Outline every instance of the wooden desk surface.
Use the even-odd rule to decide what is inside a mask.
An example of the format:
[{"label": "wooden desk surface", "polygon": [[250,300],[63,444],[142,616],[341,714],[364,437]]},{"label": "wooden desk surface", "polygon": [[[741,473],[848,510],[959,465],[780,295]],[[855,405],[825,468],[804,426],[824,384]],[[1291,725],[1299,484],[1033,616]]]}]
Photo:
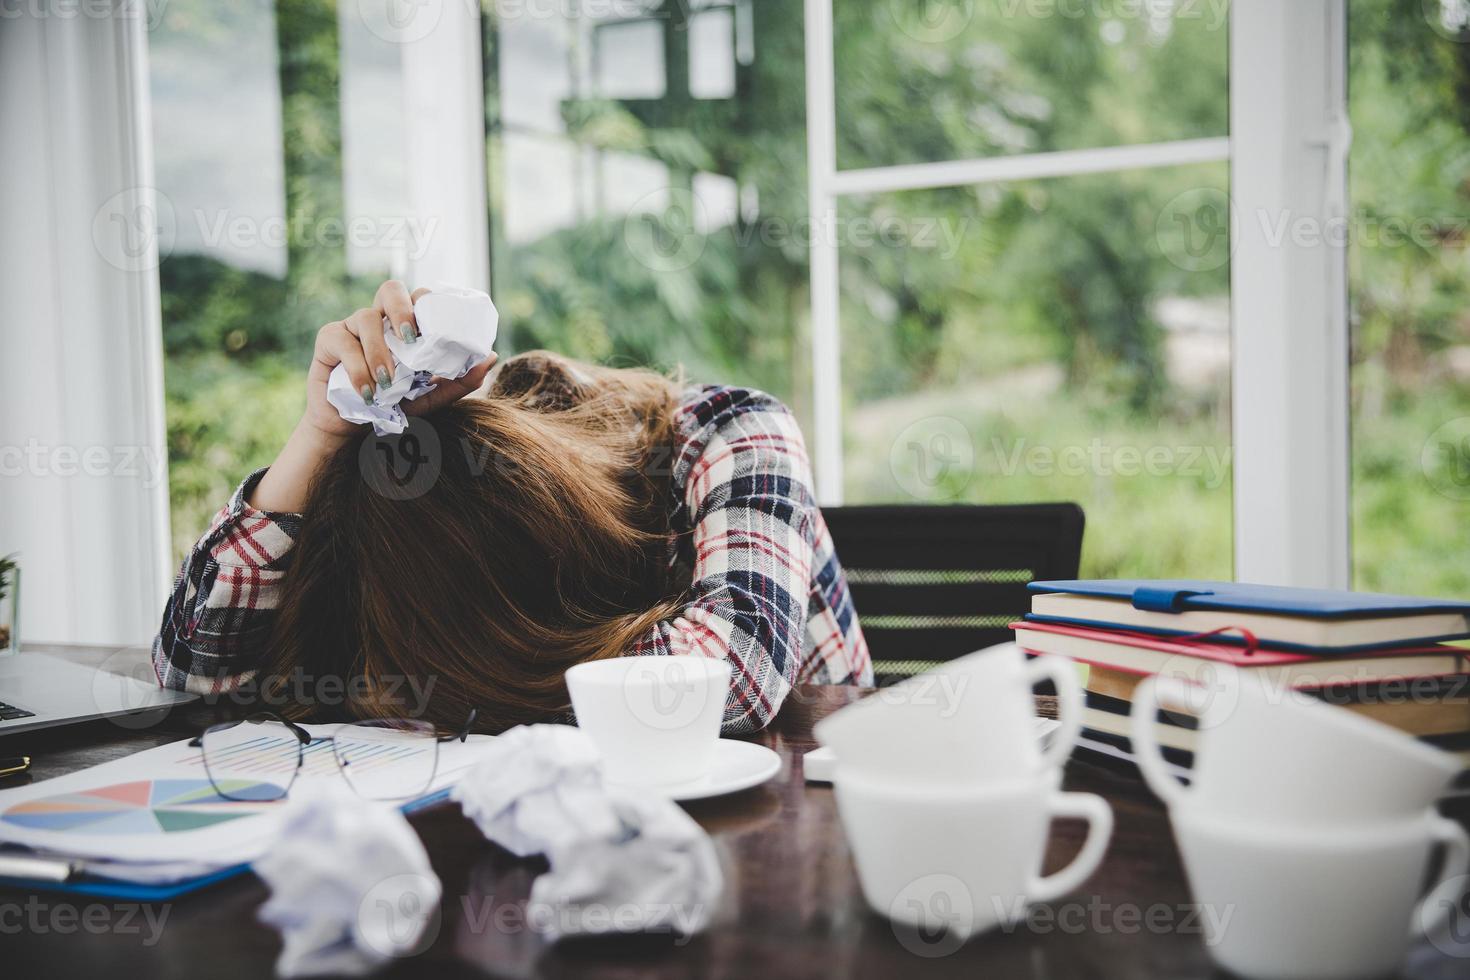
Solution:
[{"label": "wooden desk surface", "polygon": [[[381,976],[634,977],[902,976],[908,973],[976,978],[1212,977],[1165,813],[1137,778],[1074,758],[1067,768],[1065,788],[1104,795],[1117,815],[1113,840],[1100,871],[1076,893],[1043,907],[1009,934],[993,933],[956,948],[951,940],[905,933],[866,909],[829,787],[803,781],[801,755],[813,747],[812,723],[859,695],[854,690],[812,687],[795,691],[772,727],[757,739],[780,753],[784,767],[771,784],[733,796],[689,805],[688,810],[714,837],[726,871],[726,890],[709,932],[694,938],[636,937],[571,941],[549,947],[523,925],[522,909],[538,865],[514,859],[487,843],[452,803],[412,816],[446,893],[432,944],[423,954],[395,962]],[[254,918],[267,888],[252,876],[244,876],[147,911],[127,902],[0,890],[0,970],[12,977],[74,976],[145,977],[157,980],[271,976],[280,941]],[[0,739],[0,756],[28,751],[38,757],[34,778],[50,777],[196,732],[210,717],[208,708],[182,708],[153,728],[133,732],[105,722]],[[1470,973],[1470,936],[1461,959],[1421,941],[1406,961],[1407,976],[1464,980]],[[1065,864],[1080,845],[1083,827],[1070,821],[1056,825],[1048,854],[1048,869]],[[1170,923],[1151,930],[1145,921]]]}]

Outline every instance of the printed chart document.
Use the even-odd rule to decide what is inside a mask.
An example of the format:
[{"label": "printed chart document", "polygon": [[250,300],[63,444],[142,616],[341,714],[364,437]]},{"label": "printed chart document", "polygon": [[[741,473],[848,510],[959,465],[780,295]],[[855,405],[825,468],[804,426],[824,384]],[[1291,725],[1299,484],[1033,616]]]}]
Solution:
[{"label": "printed chart document", "polygon": [[[290,784],[295,754],[261,738],[232,760],[226,788],[230,799],[220,795],[205,768],[202,750],[184,739],[85,770],[0,793],[0,843],[85,860],[90,871],[135,881],[175,879],[255,860],[273,841],[281,807],[280,785],[289,784],[293,793],[312,780],[342,779],[329,739],[306,745],[300,773]],[[453,741],[400,749],[354,766],[373,765],[380,776],[396,766],[425,773],[425,760],[413,754],[438,752],[432,781],[420,799],[448,788],[477,760],[494,737],[471,735],[466,742]],[[338,725],[302,725],[315,739],[333,734]]]}]

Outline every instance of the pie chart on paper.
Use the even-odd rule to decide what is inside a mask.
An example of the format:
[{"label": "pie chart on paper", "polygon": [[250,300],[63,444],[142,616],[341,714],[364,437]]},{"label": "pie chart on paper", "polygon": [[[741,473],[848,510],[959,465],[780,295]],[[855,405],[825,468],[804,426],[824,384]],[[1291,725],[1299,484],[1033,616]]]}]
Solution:
[{"label": "pie chart on paper", "polygon": [[222,797],[208,779],[165,779],[133,781],[29,800],[10,807],[0,814],[0,822],[35,830],[106,835],[166,834],[195,830],[258,814],[271,807],[282,795],[281,787],[272,783],[237,780],[224,781],[222,787],[232,798]]}]

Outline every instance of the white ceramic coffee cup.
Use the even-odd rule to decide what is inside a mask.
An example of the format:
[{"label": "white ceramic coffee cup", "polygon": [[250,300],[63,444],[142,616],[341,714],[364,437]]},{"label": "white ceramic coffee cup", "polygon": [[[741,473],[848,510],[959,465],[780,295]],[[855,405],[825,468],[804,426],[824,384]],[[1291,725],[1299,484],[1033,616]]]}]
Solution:
[{"label": "white ceramic coffee cup", "polygon": [[[1066,658],[1044,657],[1028,660],[1014,643],[1004,643],[962,657],[880,691],[825,718],[814,727],[818,741],[834,750],[839,770],[889,781],[936,782],[1025,779],[1061,765],[1069,756],[1080,732],[1082,696],[1075,664]],[[1058,693],[1058,716],[1061,724],[1044,753],[1038,741],[1033,686],[1049,678]]]},{"label": "white ceramic coffee cup", "polygon": [[[1273,687],[1251,672],[1226,668],[1215,673],[1215,686],[1209,689],[1172,677],[1151,677],[1136,688],[1131,711],[1131,737],[1136,762],[1153,791],[1173,808],[1187,804],[1202,811],[1250,822],[1322,824],[1368,823],[1413,816],[1429,808],[1461,770],[1460,761],[1389,726],[1317,700],[1302,692]],[[1164,767],[1156,735],[1156,715],[1159,708],[1198,716],[1198,735],[1189,787],[1180,784]]]},{"label": "white ceramic coffee cup", "polygon": [[699,656],[631,656],[581,663],[567,670],[565,677],[579,727],[586,731],[603,755],[604,773],[609,782],[631,785],[663,786],[692,781],[706,774],[713,760],[730,683],[731,670],[728,662]]},{"label": "white ceramic coffee cup", "polygon": [[[1059,791],[1060,774],[1054,771],[1016,782],[923,787],[879,781],[839,768],[833,781],[837,805],[865,898],[872,909],[898,923],[927,930],[947,929],[961,939],[1020,918],[1028,903],[1051,900],[1082,885],[1103,860],[1112,829],[1114,815],[1105,800],[1095,795]],[[1088,822],[1088,833],[1080,852],[1066,868],[1046,877],[1040,874],[1052,819],[1073,816]]]},{"label": "white ceramic coffee cup", "polygon": [[[1243,976],[1284,980],[1349,980],[1390,975],[1397,969],[1411,940],[1439,928],[1451,906],[1449,902],[1436,902],[1437,891],[1470,868],[1470,839],[1459,825],[1429,812],[1414,818],[1349,829],[1307,827],[1286,831],[1233,823],[1191,808],[1172,812],[1173,827],[1195,901],[1202,907],[1200,918],[1209,954],[1218,965]],[[1422,899],[1421,889],[1435,844],[1444,844],[1445,854],[1435,887]]]}]

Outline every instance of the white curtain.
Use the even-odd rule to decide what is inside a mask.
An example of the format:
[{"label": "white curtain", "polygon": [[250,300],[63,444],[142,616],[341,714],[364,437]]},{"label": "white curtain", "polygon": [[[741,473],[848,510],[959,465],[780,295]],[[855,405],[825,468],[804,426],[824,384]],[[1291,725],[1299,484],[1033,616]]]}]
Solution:
[{"label": "white curtain", "polygon": [[24,641],[122,644],[146,641],[154,632],[173,570],[170,556],[157,263],[159,234],[169,235],[172,216],[159,212],[153,199],[144,5],[123,6],[101,17],[95,5],[67,16],[26,13],[0,21],[0,144],[6,151],[0,185],[0,285],[5,301],[0,320],[0,553],[21,552],[23,573],[21,627]]}]

